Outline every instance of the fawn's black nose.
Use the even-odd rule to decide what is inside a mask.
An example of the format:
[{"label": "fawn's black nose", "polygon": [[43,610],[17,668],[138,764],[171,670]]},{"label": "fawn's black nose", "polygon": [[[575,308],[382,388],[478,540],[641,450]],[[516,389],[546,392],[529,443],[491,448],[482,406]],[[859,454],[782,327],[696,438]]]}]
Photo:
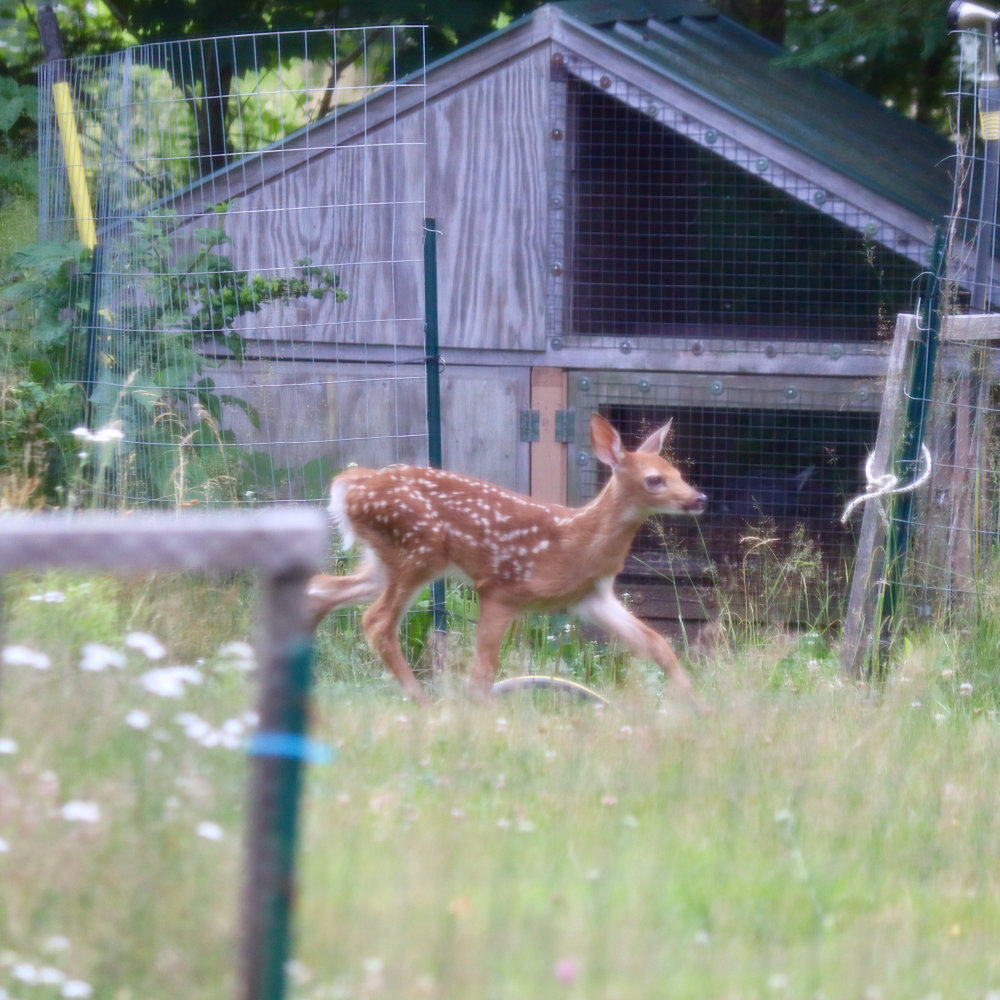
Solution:
[{"label": "fawn's black nose", "polygon": [[689,503],[685,505],[685,510],[692,513],[700,513],[704,511],[707,505],[708,499],[704,493],[697,492]]}]

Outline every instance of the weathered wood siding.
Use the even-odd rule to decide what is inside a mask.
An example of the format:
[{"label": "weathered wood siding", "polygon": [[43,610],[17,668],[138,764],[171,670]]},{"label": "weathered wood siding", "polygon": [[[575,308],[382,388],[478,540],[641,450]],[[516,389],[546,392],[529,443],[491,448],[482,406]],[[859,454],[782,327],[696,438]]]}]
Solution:
[{"label": "weathered wood siding", "polygon": [[[331,294],[319,299],[301,298],[288,305],[270,305],[243,321],[242,329],[248,338],[274,342],[277,355],[282,341],[419,346],[422,342],[423,294],[423,220],[422,123],[413,115],[372,129],[356,141],[314,154],[290,169],[271,176],[234,201],[224,223],[233,243],[230,251],[235,267],[264,275],[287,274],[295,263],[304,259],[337,273],[348,300],[338,303]],[[316,138],[317,143],[330,142],[332,134]]]},{"label": "weathered wood siding", "polygon": [[[349,298],[338,304],[332,296],[267,306],[240,322],[247,338],[272,342],[278,357],[282,341],[421,346],[424,311],[423,224],[425,215],[436,220],[441,347],[545,350],[546,133],[548,46],[539,46],[513,60],[461,79],[423,104],[357,134],[349,120],[316,126],[311,141],[317,152],[267,153],[248,180],[234,171],[226,182],[235,193],[223,223],[233,243],[228,249],[236,268],[265,275],[284,275],[303,259],[334,270]],[[339,129],[348,137],[341,144],[334,146]]]},{"label": "weathered wood siding", "polygon": [[439,225],[439,287],[442,345],[455,347],[545,350],[545,333],[547,182],[545,155],[548,120],[549,46],[541,46],[487,74],[466,81],[428,105],[428,209]]},{"label": "weathered wood siding", "polygon": [[[220,390],[243,398],[256,412],[260,426],[255,428],[240,407],[231,406],[226,409],[226,423],[246,449],[267,452],[276,468],[291,471],[290,480],[279,486],[277,499],[301,497],[303,480],[315,475],[318,461],[327,475],[353,463],[375,467],[397,463],[426,464],[426,401],[422,367],[406,377],[389,365],[251,361],[239,368],[231,366],[212,373]],[[527,368],[486,368],[453,365],[442,373],[442,446],[444,467],[526,492],[529,486],[525,447],[518,444],[518,411],[527,405],[530,377]]]}]

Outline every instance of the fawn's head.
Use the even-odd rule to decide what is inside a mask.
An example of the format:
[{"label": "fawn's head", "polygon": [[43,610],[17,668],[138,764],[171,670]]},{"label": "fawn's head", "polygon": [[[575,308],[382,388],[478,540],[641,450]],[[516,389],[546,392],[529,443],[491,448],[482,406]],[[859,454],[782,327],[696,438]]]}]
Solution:
[{"label": "fawn's head", "polygon": [[596,457],[610,467],[620,493],[629,500],[639,514],[646,515],[657,513],[674,514],[697,514],[705,510],[706,496],[687,483],[674,465],[661,455],[671,428],[672,420],[650,434],[635,452],[625,450],[618,431],[606,420],[596,413],[591,416],[590,430],[592,443]]}]

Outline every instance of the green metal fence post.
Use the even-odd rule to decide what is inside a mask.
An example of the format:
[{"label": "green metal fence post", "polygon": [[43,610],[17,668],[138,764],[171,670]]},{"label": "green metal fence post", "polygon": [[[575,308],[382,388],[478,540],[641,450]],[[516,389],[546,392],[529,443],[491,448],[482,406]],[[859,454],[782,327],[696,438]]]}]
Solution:
[{"label": "green metal fence post", "polygon": [[[439,346],[436,235],[436,226],[434,218],[426,218],[424,224],[425,312],[425,359],[428,439],[428,460],[431,467],[442,468],[442,440],[440,378],[441,360]],[[433,627],[436,632],[447,632],[447,623],[444,582],[436,579],[432,584],[432,605]]]},{"label": "green metal fence post", "polygon": [[[921,337],[916,349],[907,392],[905,421],[898,465],[901,481],[909,481],[917,470],[931,398],[941,322],[940,307],[940,289],[947,242],[945,233],[941,229],[936,234],[931,263],[922,291],[918,315]],[[876,648],[873,660],[877,670],[879,662],[878,638],[892,623],[901,605],[900,594],[913,514],[913,492],[905,492],[895,497],[890,509],[890,528],[886,541],[885,583],[880,618],[882,627],[876,630]]]}]

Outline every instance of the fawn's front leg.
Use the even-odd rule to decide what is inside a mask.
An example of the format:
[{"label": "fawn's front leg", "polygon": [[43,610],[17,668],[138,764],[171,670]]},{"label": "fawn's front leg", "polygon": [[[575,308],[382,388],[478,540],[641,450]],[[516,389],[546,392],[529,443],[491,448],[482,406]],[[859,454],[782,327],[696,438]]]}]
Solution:
[{"label": "fawn's front leg", "polygon": [[595,592],[577,605],[577,610],[585,619],[601,626],[625,642],[634,653],[656,663],[664,672],[679,691],[702,711],[703,707],[694,693],[690,680],[681,666],[670,642],[665,638],[629,612],[614,595],[611,578],[598,582]]}]

